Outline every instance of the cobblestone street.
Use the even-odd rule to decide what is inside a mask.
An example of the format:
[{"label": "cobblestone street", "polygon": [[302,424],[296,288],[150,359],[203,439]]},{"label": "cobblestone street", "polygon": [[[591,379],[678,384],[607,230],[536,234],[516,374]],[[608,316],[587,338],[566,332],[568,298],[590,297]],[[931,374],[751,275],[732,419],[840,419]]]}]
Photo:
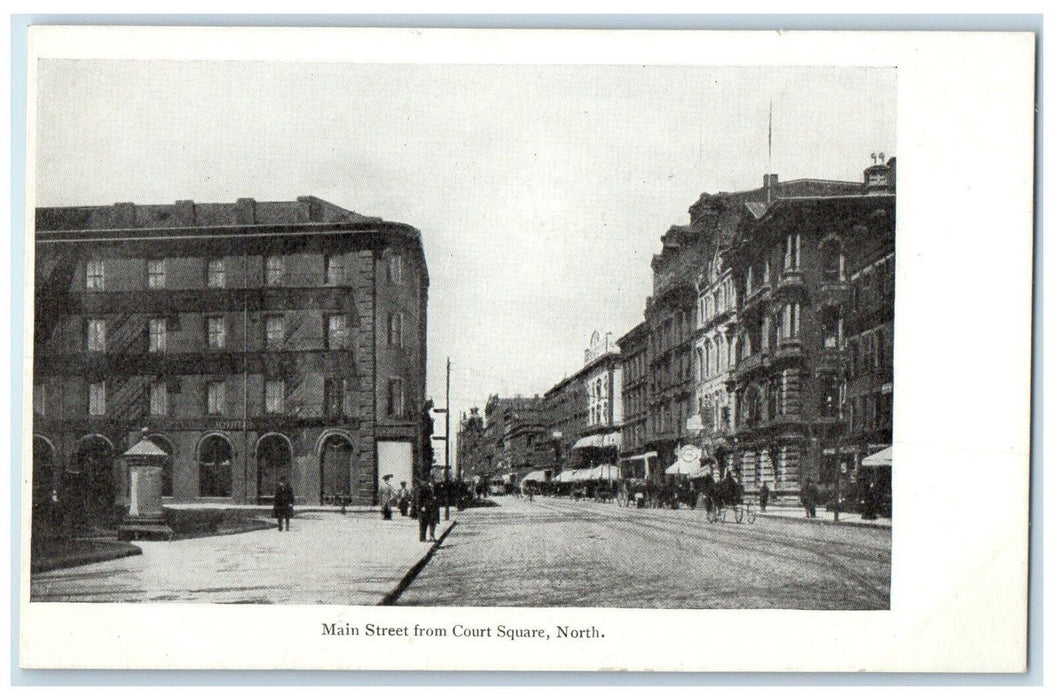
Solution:
[{"label": "cobblestone street", "polygon": [[457,515],[458,525],[397,603],[403,605],[497,606],[585,606],[695,608],[885,609],[889,608],[891,531],[776,518],[760,518],[753,524],[707,523],[702,510],[643,510],[620,508],[614,504],[539,497],[531,501],[499,497],[500,507],[464,511]]},{"label": "cobblestone street", "polygon": [[391,521],[382,521],[377,513],[347,514],[304,512],[293,519],[289,533],[271,529],[232,535],[163,542],[137,542],[143,555],[33,575],[31,596],[33,601],[256,603],[376,605],[427,552],[431,544],[418,542],[416,521],[397,516]]}]

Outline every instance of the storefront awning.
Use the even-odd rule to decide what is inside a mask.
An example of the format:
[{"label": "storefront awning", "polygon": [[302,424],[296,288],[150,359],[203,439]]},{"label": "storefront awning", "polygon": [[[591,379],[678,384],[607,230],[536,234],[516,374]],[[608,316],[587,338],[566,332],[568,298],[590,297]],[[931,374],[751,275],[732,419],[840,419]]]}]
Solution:
[{"label": "storefront awning", "polygon": [[664,472],[668,475],[682,475],[691,478],[695,478],[703,476],[703,470],[701,466],[700,459],[697,458],[693,460],[683,460],[679,459],[667,468]]},{"label": "storefront awning", "polygon": [[658,457],[658,453],[653,451],[642,454],[622,458],[621,461],[624,462],[636,460],[643,460],[654,459]]},{"label": "storefront awning", "polygon": [[576,441],[572,449],[592,448],[621,447],[621,434],[618,430],[613,432],[590,435],[583,437]]},{"label": "storefront awning", "polygon": [[544,471],[532,471],[525,475],[521,480],[521,482],[525,482],[529,481],[534,482],[547,482],[546,476]]},{"label": "storefront awning", "polygon": [[888,447],[863,459],[861,465],[867,467],[891,467],[892,463],[892,447]]}]

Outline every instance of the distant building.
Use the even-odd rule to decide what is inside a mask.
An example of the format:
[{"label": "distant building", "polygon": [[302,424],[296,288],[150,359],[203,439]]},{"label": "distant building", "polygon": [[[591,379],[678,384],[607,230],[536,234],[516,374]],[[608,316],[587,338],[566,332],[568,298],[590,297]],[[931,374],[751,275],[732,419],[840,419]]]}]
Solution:
[{"label": "distant building", "polygon": [[64,504],[79,503],[95,517],[108,517],[126,497],[128,481],[118,458],[146,426],[151,440],[171,456],[164,477],[164,497],[178,502],[267,503],[280,476],[288,477],[300,502],[319,503],[346,493],[355,504],[374,504],[379,477],[388,472],[408,481],[421,461],[420,411],[425,393],[428,275],[419,232],[410,226],[360,215],[310,196],[287,202],[192,203],[41,208],[36,211],[36,307],[34,377],[34,482],[62,492]]},{"label": "distant building", "polygon": [[459,468],[462,478],[473,480],[478,479],[493,482],[504,480],[510,483],[517,483],[519,478],[530,471],[543,468],[548,452],[542,415],[542,397],[502,397],[493,395],[488,398],[482,417],[478,408],[473,408],[470,415],[462,420],[458,440]]},{"label": "distant building", "polygon": [[551,468],[558,472],[565,468],[599,464],[616,464],[621,446],[621,427],[623,419],[622,364],[620,350],[610,333],[603,335],[594,331],[584,355],[584,366],[572,376],[562,380],[544,395],[544,409],[546,432],[553,448],[550,457]]},{"label": "distant building", "polygon": [[647,450],[648,438],[647,428],[648,414],[648,379],[650,375],[648,356],[647,325],[641,322],[618,340],[621,356],[623,385],[622,389],[623,419],[621,431],[622,446],[620,456],[624,474],[636,478],[644,478],[650,476],[656,454]]}]

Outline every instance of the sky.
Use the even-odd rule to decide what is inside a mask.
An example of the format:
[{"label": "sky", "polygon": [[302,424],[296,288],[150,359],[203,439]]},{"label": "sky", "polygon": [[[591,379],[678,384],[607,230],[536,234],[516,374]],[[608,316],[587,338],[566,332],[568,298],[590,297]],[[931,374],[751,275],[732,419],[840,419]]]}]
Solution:
[{"label": "sky", "polygon": [[541,394],[580,367],[592,331],[621,336],[641,321],[651,286],[650,257],[661,250],[660,236],[672,225],[688,223],[688,210],[701,193],[758,188],[766,170],[786,180],[804,177],[860,181],[874,151],[895,156],[896,72],[893,68],[396,65],[236,62],[79,61],[47,60],[38,65],[36,206],[233,201],[241,196],[267,201],[314,195],[360,213],[410,224],[421,230],[429,272],[428,394],[443,405],[446,357],[450,357],[452,427],[460,414],[484,403],[488,395]]}]

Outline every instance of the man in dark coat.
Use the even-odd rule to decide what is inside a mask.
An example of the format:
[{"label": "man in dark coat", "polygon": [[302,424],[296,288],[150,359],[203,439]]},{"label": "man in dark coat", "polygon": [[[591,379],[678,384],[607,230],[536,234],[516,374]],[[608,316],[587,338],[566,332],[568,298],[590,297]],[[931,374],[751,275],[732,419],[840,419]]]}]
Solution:
[{"label": "man in dark coat", "polygon": [[439,509],[433,484],[429,481],[424,481],[419,487],[414,490],[419,527],[419,541],[425,542],[427,533],[429,541],[435,541],[435,531],[436,525],[439,521]]},{"label": "man in dark coat", "polygon": [[279,532],[283,530],[283,523],[287,532],[290,528],[290,519],[292,515],[295,498],[293,491],[291,487],[284,476],[279,478],[279,481],[275,491],[273,511],[275,519],[277,519]]},{"label": "man in dark coat", "polygon": [[770,492],[767,482],[763,482],[763,483],[759,491],[759,500],[760,508],[761,512],[765,512],[768,503]]}]

